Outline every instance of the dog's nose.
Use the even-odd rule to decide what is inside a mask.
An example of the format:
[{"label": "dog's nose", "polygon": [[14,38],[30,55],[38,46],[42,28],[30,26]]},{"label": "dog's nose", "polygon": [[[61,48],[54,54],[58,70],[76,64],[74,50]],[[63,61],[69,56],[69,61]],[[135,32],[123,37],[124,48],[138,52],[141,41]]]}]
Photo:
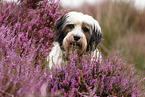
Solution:
[{"label": "dog's nose", "polygon": [[76,42],[80,39],[80,36],[74,35],[73,37]]}]

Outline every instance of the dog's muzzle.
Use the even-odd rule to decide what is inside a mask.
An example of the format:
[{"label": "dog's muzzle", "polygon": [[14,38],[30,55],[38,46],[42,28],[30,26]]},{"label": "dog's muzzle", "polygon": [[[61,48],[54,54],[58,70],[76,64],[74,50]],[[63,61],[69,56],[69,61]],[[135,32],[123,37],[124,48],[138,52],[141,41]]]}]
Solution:
[{"label": "dog's muzzle", "polygon": [[74,49],[80,49],[81,51],[82,47],[82,43],[79,41],[81,37],[77,35],[74,35],[73,37],[73,41],[70,41],[70,45],[69,43],[70,47],[72,47]]},{"label": "dog's muzzle", "polygon": [[86,43],[83,38],[84,37],[82,37],[78,35],[73,35],[69,37],[67,37],[64,41],[63,46],[64,50],[68,53],[72,52],[77,51],[78,54],[81,54],[85,52],[86,48]]},{"label": "dog's muzzle", "polygon": [[81,37],[77,35],[73,35],[73,39],[74,40],[70,41],[68,50],[69,49],[75,50],[73,49],[78,50],[80,50],[78,51],[82,50],[82,45],[83,45],[81,41],[80,42],[81,38]]}]

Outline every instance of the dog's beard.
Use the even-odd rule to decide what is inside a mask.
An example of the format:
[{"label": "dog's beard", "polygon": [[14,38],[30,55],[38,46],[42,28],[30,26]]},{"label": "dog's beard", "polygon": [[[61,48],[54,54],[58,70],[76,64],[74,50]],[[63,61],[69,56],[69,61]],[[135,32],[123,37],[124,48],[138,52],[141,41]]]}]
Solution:
[{"label": "dog's beard", "polygon": [[77,54],[80,56],[86,51],[86,45],[81,42],[69,41],[71,42],[67,41],[63,43],[63,47],[66,52],[68,55],[72,53]]},{"label": "dog's beard", "polygon": [[73,52],[74,51],[79,51],[76,53],[81,53],[82,49],[82,44],[78,42],[70,42],[69,47],[68,45],[68,49],[71,49],[69,50]]},{"label": "dog's beard", "polygon": [[85,37],[84,39],[83,36],[79,41],[75,41],[72,37],[72,36],[68,34],[69,35],[64,38],[62,48],[63,48],[65,53],[65,57],[69,59],[73,57],[78,57],[79,59],[82,55],[83,54],[86,52],[87,45],[87,41]]},{"label": "dog's beard", "polygon": [[69,60],[73,58],[74,61],[74,59],[77,60],[79,63],[81,58],[81,57],[83,53],[82,52],[82,48],[81,44],[75,43],[70,43],[70,44],[67,48],[69,49],[65,50],[65,53],[64,58],[67,60]]}]

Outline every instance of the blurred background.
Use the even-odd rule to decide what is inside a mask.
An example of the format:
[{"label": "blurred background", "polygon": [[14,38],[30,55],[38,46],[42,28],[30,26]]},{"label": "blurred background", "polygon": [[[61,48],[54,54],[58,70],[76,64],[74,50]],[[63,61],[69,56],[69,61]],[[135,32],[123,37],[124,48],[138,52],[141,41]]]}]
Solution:
[{"label": "blurred background", "polygon": [[106,58],[112,56],[117,56],[124,59],[124,61],[127,61],[131,66],[135,67],[136,70],[138,74],[144,77],[145,75],[145,0],[60,0],[62,8],[67,9],[78,11],[88,14],[94,17],[99,23],[102,29],[102,31],[104,39],[99,45],[99,47],[103,53],[105,59]]},{"label": "blurred background", "polygon": [[[136,69],[138,75],[145,76],[145,0],[60,0],[60,2],[62,9],[68,9],[82,12],[90,15],[94,17],[99,23],[102,29],[102,31],[104,39],[98,46],[103,54],[104,58],[106,58],[112,56],[117,56],[124,59],[126,61],[132,66]],[[17,0],[2,0],[5,1],[12,1],[17,2]]]}]

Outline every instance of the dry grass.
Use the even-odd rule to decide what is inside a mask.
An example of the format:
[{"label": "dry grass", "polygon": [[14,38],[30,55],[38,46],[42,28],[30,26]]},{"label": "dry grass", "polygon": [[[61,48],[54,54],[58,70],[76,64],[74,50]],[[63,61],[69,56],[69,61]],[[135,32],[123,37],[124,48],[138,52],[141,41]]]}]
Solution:
[{"label": "dry grass", "polygon": [[137,69],[139,72],[140,73],[144,75],[145,71],[145,59],[144,61],[145,57],[145,34],[143,33],[136,33],[132,34],[129,34],[124,37],[120,39],[118,39],[115,49],[118,50],[119,50],[119,54],[120,54],[126,58],[130,64],[134,64],[134,65]]}]

